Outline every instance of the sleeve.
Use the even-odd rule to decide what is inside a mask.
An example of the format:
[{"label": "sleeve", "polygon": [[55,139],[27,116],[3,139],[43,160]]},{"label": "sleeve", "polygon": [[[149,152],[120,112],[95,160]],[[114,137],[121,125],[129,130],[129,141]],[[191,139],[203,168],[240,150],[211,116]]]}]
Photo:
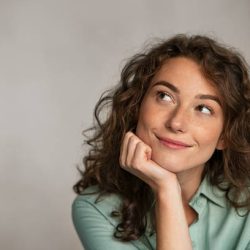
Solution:
[{"label": "sleeve", "polygon": [[114,230],[114,226],[107,219],[93,204],[87,201],[81,200],[75,200],[72,206],[72,217],[74,225],[80,239],[85,250],[112,250],[110,249],[119,250],[134,250],[139,249],[135,245],[130,242],[122,242],[117,239],[113,237]]}]

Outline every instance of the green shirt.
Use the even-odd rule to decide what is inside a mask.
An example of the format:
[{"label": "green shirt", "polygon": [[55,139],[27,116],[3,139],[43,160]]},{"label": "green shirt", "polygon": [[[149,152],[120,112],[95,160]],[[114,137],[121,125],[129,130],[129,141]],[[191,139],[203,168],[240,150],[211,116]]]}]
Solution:
[{"label": "green shirt", "polygon": [[[194,250],[250,250],[250,213],[240,217],[236,212],[234,208],[229,205],[224,196],[224,193],[217,188],[211,186],[206,178],[205,178],[189,204],[198,214],[198,218],[189,228],[189,230]],[[117,195],[112,194],[102,197],[96,204],[97,193],[90,195],[79,195],[72,204],[72,215],[74,224],[85,250],[131,250],[142,249],[140,250],[156,249],[156,238],[155,234],[151,235],[149,230],[138,240],[124,243],[114,238],[113,235],[115,228],[119,222],[119,218],[110,217],[111,212],[118,209],[121,203],[121,198]],[[87,188],[84,193],[94,192],[98,190],[96,186]]]}]

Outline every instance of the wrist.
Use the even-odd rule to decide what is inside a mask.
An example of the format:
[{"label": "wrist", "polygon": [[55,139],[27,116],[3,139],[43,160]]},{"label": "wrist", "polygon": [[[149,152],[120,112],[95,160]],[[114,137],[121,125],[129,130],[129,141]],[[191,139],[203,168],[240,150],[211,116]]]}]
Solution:
[{"label": "wrist", "polygon": [[173,177],[173,178],[167,180],[164,184],[164,185],[159,186],[155,191],[155,197],[157,202],[166,201],[181,200],[181,188],[179,183],[177,177]]}]

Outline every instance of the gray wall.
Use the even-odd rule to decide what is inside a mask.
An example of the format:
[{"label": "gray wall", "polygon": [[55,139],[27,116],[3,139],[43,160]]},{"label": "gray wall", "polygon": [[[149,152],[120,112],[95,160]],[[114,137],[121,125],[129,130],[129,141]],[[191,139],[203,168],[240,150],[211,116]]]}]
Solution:
[{"label": "gray wall", "polygon": [[125,59],[138,50],[146,41],[156,37],[165,37],[181,32],[210,34],[239,49],[250,62],[250,0],[212,0],[208,1],[194,0],[128,0],[124,1],[114,0],[99,1],[91,0],[0,0],[0,7],[0,198],[0,249],[7,250],[82,249],[73,228],[70,215],[71,203],[74,197],[71,187],[78,177],[75,165],[80,163],[83,149],[81,131],[91,125],[93,108],[101,92],[116,82]]}]

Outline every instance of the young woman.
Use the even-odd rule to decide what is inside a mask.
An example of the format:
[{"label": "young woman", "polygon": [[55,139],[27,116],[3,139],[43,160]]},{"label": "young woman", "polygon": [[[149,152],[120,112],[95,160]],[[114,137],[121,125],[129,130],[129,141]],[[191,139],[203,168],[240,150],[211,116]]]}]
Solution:
[{"label": "young woman", "polygon": [[[104,95],[97,104],[95,111],[96,125],[92,128],[94,132],[87,142],[91,147],[89,153],[84,159],[86,169],[82,174],[82,179],[73,187],[78,195],[74,202],[72,211],[74,224],[85,250],[131,250],[135,249],[182,250],[194,249],[243,250],[250,249],[250,163],[250,83],[246,61],[236,52],[205,36],[194,36],[178,35],[152,47],[148,51],[135,55],[124,67],[119,85]],[[106,119],[100,119],[103,112],[107,113]]]}]

